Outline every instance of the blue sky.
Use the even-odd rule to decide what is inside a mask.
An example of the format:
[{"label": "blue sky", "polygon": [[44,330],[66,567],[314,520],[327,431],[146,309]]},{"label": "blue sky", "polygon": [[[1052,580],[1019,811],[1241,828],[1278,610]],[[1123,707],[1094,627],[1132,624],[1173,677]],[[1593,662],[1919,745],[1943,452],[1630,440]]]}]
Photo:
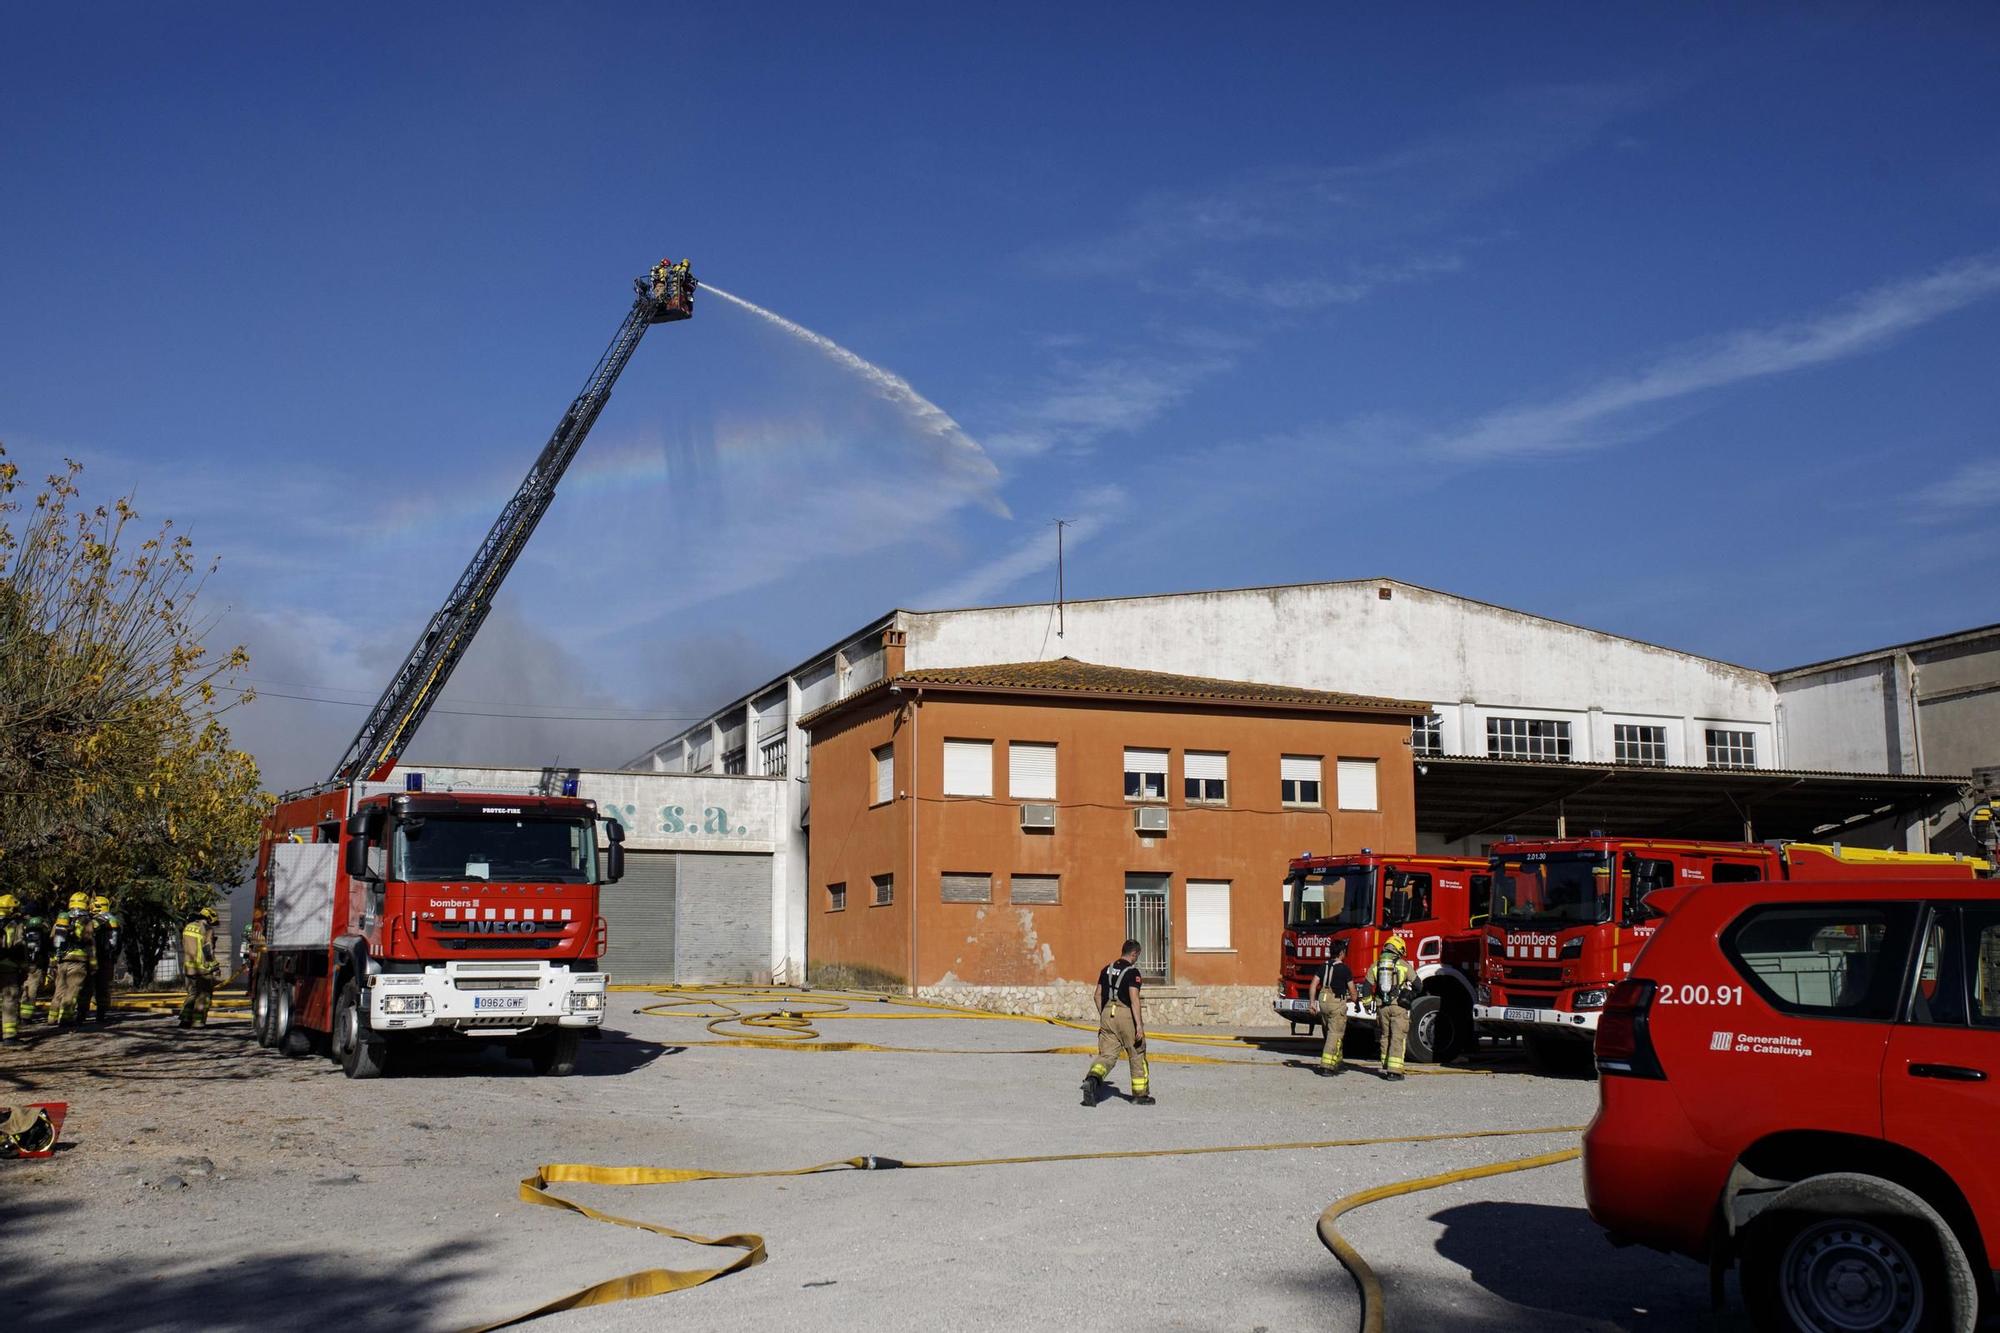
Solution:
[{"label": "blue sky", "polygon": [[1053,590],[1051,519],[1072,518],[1067,585],[1079,597],[1383,574],[1767,668],[1996,619],[1990,564],[2000,545],[2000,17],[1991,8],[1834,6],[1753,17],[1675,6],[1025,8],[532,6],[292,7],[215,5],[17,14],[4,57],[9,106],[0,157],[0,439],[30,473],[79,457],[95,495],[134,490],[148,516],[173,516],[224,562],[209,591],[218,641],[248,643],[263,697],[236,724],[280,784],[314,778],[342,749],[360,710],[276,695],[369,702],[610,338],[635,275],[662,252],[904,377],[984,447],[995,479],[981,484],[892,402],[808,347],[719,300],[649,335],[416,756],[611,762],[890,607],[1043,599]]}]

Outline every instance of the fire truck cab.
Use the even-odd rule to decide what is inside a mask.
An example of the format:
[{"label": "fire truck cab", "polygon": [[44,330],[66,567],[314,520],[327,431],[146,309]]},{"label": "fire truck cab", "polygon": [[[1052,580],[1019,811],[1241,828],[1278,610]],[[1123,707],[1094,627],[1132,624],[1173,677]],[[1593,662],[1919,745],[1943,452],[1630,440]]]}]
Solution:
[{"label": "fire truck cab", "polygon": [[[1489,876],[1485,861],[1474,858],[1363,851],[1327,856],[1304,855],[1290,862],[1279,990],[1273,1009],[1299,1032],[1322,1026],[1310,1007],[1310,980],[1329,959],[1335,939],[1347,941],[1347,963],[1361,979],[1390,934],[1402,937],[1423,990],[1412,1011],[1407,1054],[1412,1061],[1444,1063],[1462,1053],[1472,1041],[1472,1010],[1478,975],[1479,929],[1486,922]],[[1349,1024],[1375,1025],[1374,1003],[1363,985],[1364,1001],[1349,1006]]]},{"label": "fire truck cab", "polygon": [[1491,918],[1483,933],[1484,966],[1474,1015],[1482,1033],[1523,1037],[1537,1065],[1582,1067],[1612,987],[1629,972],[1664,916],[1653,896],[1676,888],[1807,878],[1827,879],[1866,875],[1968,880],[1985,864],[1965,857],[1846,848],[1837,844],[1709,842],[1618,838],[1595,834],[1582,838],[1503,842],[1492,849],[1493,900]]}]

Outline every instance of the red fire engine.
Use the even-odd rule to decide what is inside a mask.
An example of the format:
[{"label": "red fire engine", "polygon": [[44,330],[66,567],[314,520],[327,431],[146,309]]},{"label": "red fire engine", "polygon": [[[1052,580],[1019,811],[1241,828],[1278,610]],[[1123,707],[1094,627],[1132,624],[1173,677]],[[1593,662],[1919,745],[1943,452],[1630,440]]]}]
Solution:
[{"label": "red fire engine", "polygon": [[1474,1017],[1482,1033],[1523,1036],[1531,1058],[1542,1066],[1583,1066],[1612,986],[1625,976],[1664,915],[1648,899],[1656,891],[1707,884],[1800,879],[1837,879],[1858,875],[1969,880],[1984,863],[1953,855],[1892,852],[1801,843],[1735,843],[1592,837],[1503,843],[1492,849],[1492,916],[1483,934],[1484,964]]},{"label": "red fire engine", "polygon": [[663,261],[635,283],[636,299],[585,386],[392,679],[326,783],[283,797],[265,821],[256,867],[250,955],[252,1012],[258,1042],[297,1055],[323,1048],[356,1079],[384,1074],[393,1053],[424,1037],[508,1038],[544,1073],[569,1074],[580,1034],[603,1022],[607,978],[598,968],[608,933],[598,911],[598,887],[621,876],[623,828],[574,792],[424,792],[420,773],[398,786],[386,781],[482,625],[500,586],[553,500],[555,490],[649,326],[689,319],[697,284],[687,264]]},{"label": "red fire engine", "polygon": [[[1486,863],[1476,858],[1363,852],[1353,854],[1300,857],[1291,861],[1278,997],[1273,1008],[1297,1029],[1319,1026],[1309,1007],[1310,979],[1328,959],[1335,939],[1347,941],[1346,961],[1357,977],[1362,977],[1389,935],[1402,936],[1424,992],[1413,1007],[1407,1054],[1415,1062],[1448,1062],[1470,1044],[1482,927],[1487,917],[1490,877]],[[1365,1003],[1349,1006],[1350,1023],[1375,1024],[1374,1008]]]}]

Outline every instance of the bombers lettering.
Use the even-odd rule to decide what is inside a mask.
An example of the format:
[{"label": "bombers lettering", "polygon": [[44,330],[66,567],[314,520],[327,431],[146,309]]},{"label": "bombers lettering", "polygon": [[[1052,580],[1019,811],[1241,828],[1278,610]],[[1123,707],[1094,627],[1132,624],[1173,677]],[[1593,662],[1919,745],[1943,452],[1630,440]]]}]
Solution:
[{"label": "bombers lettering", "polygon": [[1510,943],[1520,945],[1529,945],[1552,946],[1558,944],[1559,938],[1555,933],[1513,932],[1507,937]]}]

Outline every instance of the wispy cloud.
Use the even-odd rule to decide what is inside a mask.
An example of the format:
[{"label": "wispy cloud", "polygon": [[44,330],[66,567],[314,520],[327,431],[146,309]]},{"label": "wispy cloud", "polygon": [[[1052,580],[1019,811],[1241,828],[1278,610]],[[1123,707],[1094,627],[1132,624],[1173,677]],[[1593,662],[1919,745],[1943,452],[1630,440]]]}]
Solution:
[{"label": "wispy cloud", "polygon": [[[1054,569],[1058,558],[1057,533],[1052,526],[1029,536],[1006,551],[922,596],[921,605],[935,608],[954,608],[987,603],[1031,577]],[[1074,514],[1063,531],[1064,549],[1071,550],[1103,533],[1126,509],[1129,497],[1121,487],[1106,484],[1077,498]]]},{"label": "wispy cloud", "polygon": [[1982,458],[1967,463],[1951,476],[1917,492],[1910,499],[1914,516],[1922,520],[1945,521],[1975,515],[1987,515],[2000,511],[2000,458]]},{"label": "wispy cloud", "polygon": [[1375,158],[1350,164],[1274,168],[1207,190],[1158,189],[1139,199],[1127,221],[1115,230],[1037,254],[1033,262],[1045,271],[1064,277],[1134,277],[1189,253],[1284,242],[1370,241],[1435,226],[1470,204],[1489,197],[1586,148],[1601,137],[1607,125],[1653,101],[1659,89],[1644,83],[1592,83],[1521,89],[1480,107],[1471,123]]},{"label": "wispy cloud", "polygon": [[1176,345],[1147,352],[1129,351],[1092,360],[1065,358],[1037,384],[1030,385],[1006,413],[1007,427],[986,437],[989,447],[1003,456],[1032,457],[1057,449],[1084,449],[1111,435],[1136,433],[1170,412],[1206,380],[1235,366],[1240,345],[1226,341],[1211,341],[1201,345]]},{"label": "wispy cloud", "polygon": [[1462,255],[1452,252],[1388,263],[1353,266],[1342,278],[1306,274],[1252,280],[1222,269],[1204,268],[1194,277],[1196,287],[1232,301],[1257,305],[1274,311],[1297,312],[1358,303],[1384,288],[1458,272],[1466,266]]},{"label": "wispy cloud", "polygon": [[1446,458],[1473,461],[1564,454],[1622,442],[1658,429],[1662,422],[1645,414],[1706,391],[1821,365],[1874,350],[1930,322],[2000,292],[2000,252],[1962,259],[1920,277],[1895,281],[1858,294],[1830,310],[1804,319],[1762,328],[1741,330],[1670,353],[1636,372],[1609,377],[1558,399],[1499,410],[1428,441],[1423,452]]}]

